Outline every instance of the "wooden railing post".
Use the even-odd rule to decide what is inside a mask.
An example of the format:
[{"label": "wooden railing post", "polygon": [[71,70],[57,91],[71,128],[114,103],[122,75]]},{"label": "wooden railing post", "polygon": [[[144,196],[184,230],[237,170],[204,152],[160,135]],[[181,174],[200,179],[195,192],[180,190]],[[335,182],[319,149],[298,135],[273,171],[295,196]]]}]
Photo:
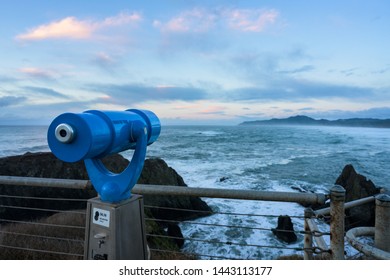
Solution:
[{"label": "wooden railing post", "polygon": [[304,232],[305,230],[304,239],[304,260],[309,260],[313,259],[313,254],[312,250],[313,242],[313,238],[311,232],[310,227],[308,223],[308,220],[312,218],[313,214],[313,210],[310,208],[306,208],[304,212]]},{"label": "wooden railing post", "polygon": [[331,234],[330,238],[331,258],[334,260],[344,260],[344,247],[345,221],[344,223],[345,215],[344,209],[345,195],[345,190],[342,186],[336,185],[331,188],[330,195],[330,234]]},{"label": "wooden railing post", "polygon": [[375,232],[375,247],[379,249],[383,250],[390,253],[390,196],[386,194],[381,194],[376,197]]}]

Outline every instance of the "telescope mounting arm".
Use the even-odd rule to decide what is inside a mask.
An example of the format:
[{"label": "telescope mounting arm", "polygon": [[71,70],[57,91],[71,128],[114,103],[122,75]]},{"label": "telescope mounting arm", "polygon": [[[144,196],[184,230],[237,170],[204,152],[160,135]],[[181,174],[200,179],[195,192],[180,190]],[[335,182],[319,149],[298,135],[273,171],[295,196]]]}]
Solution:
[{"label": "telescope mounting arm", "polygon": [[101,200],[114,203],[131,197],[131,190],[138,180],[141,174],[143,167],[146,154],[146,150],[148,142],[148,131],[144,122],[140,121],[135,121],[130,124],[131,128],[131,140],[136,142],[134,154],[129,164],[124,171],[118,174],[112,172],[107,169],[99,158],[84,159],[84,162],[91,181]]}]

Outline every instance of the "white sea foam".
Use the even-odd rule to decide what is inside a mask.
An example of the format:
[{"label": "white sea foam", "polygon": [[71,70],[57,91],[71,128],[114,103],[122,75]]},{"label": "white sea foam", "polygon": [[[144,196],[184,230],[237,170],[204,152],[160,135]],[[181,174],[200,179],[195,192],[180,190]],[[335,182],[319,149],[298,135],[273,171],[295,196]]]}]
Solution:
[{"label": "white sea foam", "polygon": [[[165,161],[180,173],[189,186],[234,189],[256,189],[278,191],[296,191],[291,188],[296,187],[308,191],[327,193],[345,164],[352,163],[363,170],[357,170],[362,173],[378,174],[377,179],[383,179],[382,175],[387,176],[385,170],[380,166],[381,158],[374,158],[369,156],[383,156],[382,151],[390,148],[388,134],[370,132],[368,138],[360,137],[364,130],[358,129],[359,133],[353,130],[323,128],[298,128],[266,128],[257,135],[255,131],[251,132],[226,128],[224,133],[207,132],[203,134],[192,131],[192,135],[204,136],[213,135],[206,142],[194,141],[191,145],[173,145],[169,147],[177,150],[161,151],[169,154]],[[209,244],[197,241],[187,241],[184,247],[185,251],[206,255],[220,255],[233,258],[250,258],[273,259],[281,255],[288,255],[298,252],[290,248],[303,248],[303,236],[300,232],[296,243],[288,245],[277,239],[270,230],[277,226],[277,217],[232,216],[216,214],[196,221],[201,223],[244,226],[250,228],[240,229],[226,227],[196,225],[184,223],[180,225],[185,236],[197,240],[208,240],[222,242]],[[295,203],[239,201],[220,199],[206,199],[207,203],[218,212],[249,213],[250,214],[303,216],[304,207]],[[293,218],[295,231],[303,231],[303,218]],[[265,248],[236,246],[235,243],[246,244],[263,244]],[[320,222],[319,227],[325,232],[329,232],[329,225]],[[347,245],[346,250],[349,255],[356,254],[356,250]],[[325,240],[329,245],[329,236],[325,235]],[[383,172],[374,171],[379,167]],[[237,137],[240,133],[247,137]],[[181,144],[187,139],[181,139]]]},{"label": "white sea foam", "polygon": [[219,131],[210,130],[207,130],[199,132],[195,133],[199,136],[202,136],[211,137],[224,134],[223,132]]}]

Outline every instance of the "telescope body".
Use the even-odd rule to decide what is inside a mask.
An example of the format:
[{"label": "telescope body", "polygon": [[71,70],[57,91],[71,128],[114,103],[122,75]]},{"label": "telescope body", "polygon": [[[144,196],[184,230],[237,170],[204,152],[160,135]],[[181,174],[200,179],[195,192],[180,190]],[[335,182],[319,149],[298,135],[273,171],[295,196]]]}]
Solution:
[{"label": "telescope body", "polygon": [[76,113],[65,113],[54,119],[49,128],[48,133],[48,144],[53,153],[60,159],[66,162],[76,162],[82,160],[96,158],[102,158],[110,154],[114,154],[129,149],[135,149],[137,135],[143,132],[139,129],[146,129],[147,139],[147,145],[152,144],[159,136],[161,129],[160,121],[155,114],[150,111],[133,109],[121,112],[115,111],[101,111],[93,110],[78,114]]},{"label": "telescope body", "polygon": [[[116,202],[129,198],[131,196],[130,191],[136,183],[142,170],[146,154],[146,147],[156,141],[159,136],[161,129],[160,122],[158,118],[153,112],[146,110],[131,109],[124,111],[104,111],[92,110],[81,113],[64,113],[55,118],[49,127],[47,137],[49,146],[54,155],[61,160],[67,162],[75,162],[84,160],[87,171],[91,181],[103,201]],[[114,174],[106,169],[100,159],[108,155],[118,153],[130,149],[135,150],[129,166],[120,174]]]}]

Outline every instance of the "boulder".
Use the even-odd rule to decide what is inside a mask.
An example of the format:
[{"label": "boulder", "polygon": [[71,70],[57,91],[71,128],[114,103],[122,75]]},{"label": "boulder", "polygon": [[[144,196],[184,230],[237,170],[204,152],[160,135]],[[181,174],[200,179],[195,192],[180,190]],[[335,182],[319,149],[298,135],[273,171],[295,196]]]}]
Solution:
[{"label": "boulder", "polygon": [[[212,210],[204,201],[196,197],[182,196],[178,200],[178,197],[166,195],[162,196],[153,196],[145,195],[144,198],[145,205],[149,206],[154,217],[161,219],[172,220],[179,220],[177,221],[192,219],[204,216],[210,215]],[[175,170],[168,166],[166,162],[159,158],[151,158],[146,161],[144,167],[143,171],[140,177],[139,183],[146,184],[165,185],[169,185],[187,187],[183,179]],[[195,211],[187,211],[189,210],[197,210]],[[185,209],[183,211],[179,209]]]},{"label": "boulder", "polygon": [[183,179],[173,168],[169,167],[165,161],[160,158],[153,157],[155,158],[150,158],[145,160],[144,167],[140,177],[138,181],[139,184],[144,184],[165,185],[180,186],[187,187]]},{"label": "boulder", "polygon": [[[348,164],[343,168],[342,172],[336,181],[336,184],[342,186],[346,191],[346,202],[351,201],[370,196],[374,196],[380,192],[380,188],[377,188],[371,180],[367,180],[365,176],[357,173],[352,165]],[[347,229],[354,227],[367,226],[374,226],[375,222],[375,202],[370,203],[348,209],[346,211],[346,220],[345,224]]]},{"label": "boulder", "polygon": [[294,227],[290,217],[287,215],[280,215],[278,218],[278,223],[277,228],[272,229],[272,231],[276,237],[285,242],[289,244],[294,242],[297,241],[297,237],[294,231]]},{"label": "boulder", "polygon": [[[85,200],[96,196],[97,194],[93,188],[85,190],[75,189],[39,187],[21,186],[0,185],[0,203],[3,205],[8,205],[20,207],[38,208],[63,210],[78,209],[82,209],[86,207],[86,202],[73,200],[78,199]],[[0,175],[11,176],[34,177],[58,178],[81,179],[87,179],[88,177],[82,162],[78,162],[73,164],[63,162],[54,157],[52,153],[27,153],[20,156],[15,156],[0,158]],[[52,215],[53,211],[30,211],[18,208],[3,208],[0,214],[3,219],[24,220],[34,219]],[[29,199],[18,198],[18,196],[25,197],[29,197]],[[42,199],[33,199],[37,197]]]},{"label": "boulder", "polygon": [[180,228],[177,223],[169,223],[168,225],[167,232],[168,236],[173,237],[172,240],[176,243],[179,248],[183,247],[184,243],[185,240]]},{"label": "boulder", "polygon": [[229,178],[229,177],[224,176],[220,178],[219,181],[220,182],[224,182],[230,179]]}]

